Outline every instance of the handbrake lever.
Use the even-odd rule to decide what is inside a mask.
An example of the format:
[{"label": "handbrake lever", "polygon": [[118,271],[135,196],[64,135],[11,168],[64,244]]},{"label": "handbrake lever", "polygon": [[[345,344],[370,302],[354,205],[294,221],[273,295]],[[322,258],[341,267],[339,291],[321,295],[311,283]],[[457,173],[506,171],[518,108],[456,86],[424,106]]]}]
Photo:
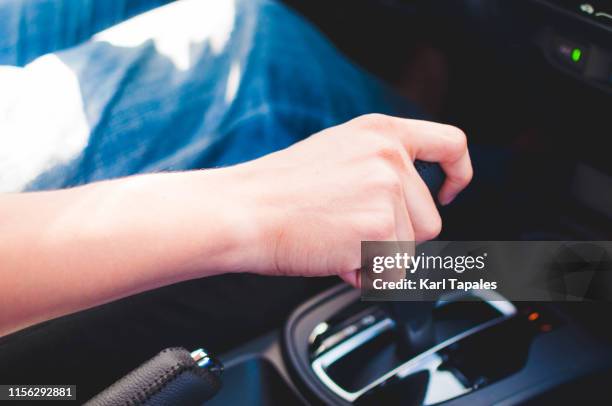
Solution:
[{"label": "handbrake lever", "polygon": [[201,349],[189,353],[186,349],[177,347],[163,350],[153,358],[144,363],[87,402],[85,406],[121,406],[125,405],[144,406],[155,406],[174,405],[197,406],[201,405],[215,395],[221,388],[221,375],[223,368],[221,363],[205,351]]}]

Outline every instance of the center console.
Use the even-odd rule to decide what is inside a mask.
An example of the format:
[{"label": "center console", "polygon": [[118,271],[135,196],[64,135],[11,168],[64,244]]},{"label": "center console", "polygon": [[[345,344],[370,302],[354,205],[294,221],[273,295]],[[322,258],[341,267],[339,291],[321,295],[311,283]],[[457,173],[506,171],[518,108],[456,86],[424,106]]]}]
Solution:
[{"label": "center console", "polygon": [[387,303],[360,301],[358,291],[343,285],[324,292],[296,309],[281,332],[273,332],[221,358],[225,364],[224,389],[213,399],[212,404],[311,404],[460,405],[523,404],[572,382],[608,371],[612,363],[612,345],[607,341],[596,337],[568,318],[552,304],[513,303],[496,294],[483,294],[476,291],[443,299],[431,304],[428,315],[431,334],[428,344],[409,351],[404,347],[403,320],[398,319],[397,307],[427,308],[420,302],[396,302],[392,307]]},{"label": "center console", "polygon": [[[430,346],[417,353],[404,353],[396,321],[377,306],[370,306],[344,321],[331,326],[325,320],[316,326],[309,338],[311,367],[318,379],[322,382],[336,395],[349,402],[365,399],[376,399],[385,398],[386,403],[400,391],[402,386],[411,387],[415,403],[433,405],[465,394],[486,384],[498,376],[497,367],[507,373],[520,366],[520,360],[525,358],[523,345],[512,357],[497,357],[498,365],[492,365],[492,358],[482,359],[478,353],[483,340],[503,339],[504,330],[497,325],[516,315],[518,309],[500,297],[489,298],[471,295],[474,300],[470,302],[440,301],[431,316],[434,336]],[[513,323],[518,336],[531,335],[532,331],[524,326]],[[364,307],[360,302],[348,306],[348,312],[353,313],[352,308]],[[401,302],[399,306],[410,307],[418,304]],[[355,292],[351,291],[346,296],[354,298]],[[355,371],[355,365],[360,365],[360,370]]]}]

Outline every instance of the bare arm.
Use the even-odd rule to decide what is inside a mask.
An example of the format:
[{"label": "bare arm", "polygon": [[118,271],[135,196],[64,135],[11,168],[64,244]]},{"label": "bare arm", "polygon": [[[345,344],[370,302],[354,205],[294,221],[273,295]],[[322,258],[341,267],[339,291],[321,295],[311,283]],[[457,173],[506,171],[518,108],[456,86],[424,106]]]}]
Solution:
[{"label": "bare arm", "polygon": [[289,148],[245,164],[221,169],[136,176],[59,191],[1,195],[0,203],[0,336],[44,320],[175,282],[227,272],[250,272],[314,276],[337,274],[357,285],[361,240],[428,240],[440,232],[441,221],[433,200],[412,164],[415,159],[440,162],[448,177],[438,197],[442,203],[447,203],[470,182],[472,171],[464,134],[452,127],[433,123],[374,115],[363,117],[323,131]]},{"label": "bare arm", "polygon": [[215,170],[138,176],[59,191],[6,195],[0,196],[0,277],[0,335],[40,321],[146,290],[188,279],[241,269],[241,258],[248,250],[247,240],[255,240],[241,214],[246,214],[247,205],[230,206],[240,199],[231,195],[232,187],[225,182],[225,173]]}]

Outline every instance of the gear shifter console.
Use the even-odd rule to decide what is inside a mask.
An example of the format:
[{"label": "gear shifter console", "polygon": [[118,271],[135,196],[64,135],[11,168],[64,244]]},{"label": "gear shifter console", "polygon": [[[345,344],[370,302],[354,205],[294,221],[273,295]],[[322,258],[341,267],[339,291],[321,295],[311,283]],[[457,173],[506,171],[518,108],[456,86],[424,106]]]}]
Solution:
[{"label": "gear shifter console", "polygon": [[[285,359],[306,392],[313,394],[313,401],[328,404],[400,404],[431,405],[456,399],[459,404],[493,403],[534,388],[537,381],[558,384],[606,361],[612,354],[592,341],[577,343],[585,338],[552,307],[542,304],[512,303],[492,291],[474,291],[444,297],[437,302],[411,302],[383,303],[359,301],[359,291],[340,286],[323,294],[298,308],[285,326],[284,337]],[[573,351],[572,360],[558,356]]]},{"label": "gear shifter console", "polygon": [[[472,383],[468,383],[456,374],[445,368],[447,349],[458,346],[465,339],[515,315],[516,307],[499,296],[487,298],[474,294],[472,302],[442,301],[434,306],[434,302],[398,302],[386,307],[394,312],[394,318],[389,317],[388,311],[376,309],[338,331],[331,330],[323,341],[332,339],[336,334],[345,335],[348,328],[356,332],[328,351],[320,352],[315,344],[313,348],[313,357],[311,367],[318,378],[340,397],[351,403],[361,398],[366,399],[381,391],[380,386],[388,387],[392,381],[402,381],[408,377],[412,377],[404,384],[414,386],[413,379],[421,382],[424,378],[413,378],[425,374],[424,388],[421,392],[424,398],[422,404],[433,404],[459,396],[473,389]],[[398,318],[403,325],[395,325]],[[364,318],[370,322],[364,327]]]}]

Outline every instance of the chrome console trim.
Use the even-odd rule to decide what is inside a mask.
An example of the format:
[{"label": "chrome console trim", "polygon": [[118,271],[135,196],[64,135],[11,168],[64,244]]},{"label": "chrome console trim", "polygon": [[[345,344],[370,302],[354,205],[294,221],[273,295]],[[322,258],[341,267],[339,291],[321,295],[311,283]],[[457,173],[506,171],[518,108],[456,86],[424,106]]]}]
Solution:
[{"label": "chrome console trim", "polygon": [[[402,378],[414,372],[425,369],[429,370],[432,377],[444,382],[444,386],[448,392],[445,396],[430,391],[426,392],[425,405],[429,405],[451,399],[472,389],[455,386],[447,379],[446,372],[437,370],[441,360],[437,352],[444,348],[469,336],[499,323],[515,315],[517,311],[514,305],[496,292],[490,291],[470,291],[469,294],[480,299],[500,312],[501,316],[483,323],[444,341],[398,366],[357,391],[351,392],[347,391],[334,382],[326,372],[326,368],[357,348],[384,332],[394,327],[394,321],[386,317],[347,339],[316,358],[312,361],[311,366],[319,380],[338,396],[349,402],[353,402],[370,390],[378,386],[390,378],[396,376]],[[452,296],[439,302],[438,307],[454,301]]]}]

